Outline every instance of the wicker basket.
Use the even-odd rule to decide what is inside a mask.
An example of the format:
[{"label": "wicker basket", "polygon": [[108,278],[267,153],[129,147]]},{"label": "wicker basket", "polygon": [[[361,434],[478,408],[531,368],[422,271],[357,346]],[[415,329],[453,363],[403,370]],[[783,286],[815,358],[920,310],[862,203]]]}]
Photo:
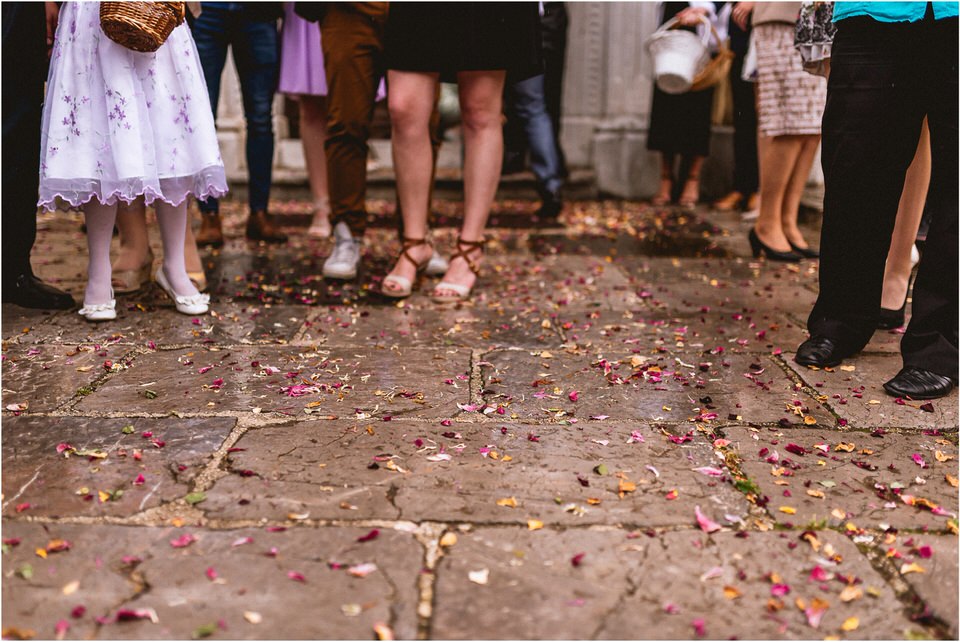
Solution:
[{"label": "wicker basket", "polygon": [[185,2],[141,2],[131,1],[129,2],[100,2],[100,20],[103,31],[112,40],[129,49],[140,52],[154,52],[163,44],[175,28],[185,20]]},{"label": "wicker basket", "polygon": [[[696,75],[691,86],[690,91],[700,91],[716,85],[729,74],[734,56],[726,42],[720,43],[718,51]],[[719,37],[716,31],[711,25],[712,36],[719,42]]]}]

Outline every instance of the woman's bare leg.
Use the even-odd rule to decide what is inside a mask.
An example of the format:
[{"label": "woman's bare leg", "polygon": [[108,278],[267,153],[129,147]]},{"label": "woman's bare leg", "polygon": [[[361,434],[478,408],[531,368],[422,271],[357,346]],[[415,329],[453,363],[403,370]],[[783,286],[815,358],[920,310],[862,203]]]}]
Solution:
[{"label": "woman's bare leg", "polygon": [[[464,220],[460,235],[461,240],[469,242],[478,241],[483,238],[486,225],[499,181],[503,151],[502,124],[502,99],[505,76],[505,71],[470,71],[458,73],[460,103],[465,151],[464,170]],[[473,288],[477,276],[470,270],[466,260],[457,257],[450,260],[450,267],[442,279],[446,282]],[[475,264],[483,254],[478,248],[471,251],[462,248]],[[440,289],[434,293],[442,296],[451,296],[457,293]]]},{"label": "woman's bare leg", "polygon": [[797,136],[802,139],[800,150],[796,158],[796,163],[791,173],[782,204],[781,219],[781,226],[785,237],[795,246],[805,249],[809,247],[797,225],[800,202],[810,174],[819,144],[820,135]]},{"label": "woman's bare leg", "polygon": [[909,285],[909,277],[912,269],[911,254],[922,217],[932,169],[929,129],[925,118],[918,146],[914,159],[907,171],[885,267],[881,306],[886,309],[897,310],[903,305]]},{"label": "woman's bare leg", "polygon": [[802,140],[796,136],[769,137],[760,146],[764,153],[760,160],[760,212],[754,228],[761,242],[776,251],[789,252],[791,248],[782,229],[782,214],[784,199],[792,172],[802,148]]},{"label": "woman's bare leg", "polygon": [[[439,76],[434,73],[424,73],[389,70],[388,75],[388,101],[392,130],[392,146],[399,204],[402,211],[405,237],[416,239],[425,238],[427,233],[430,187],[433,164],[433,154],[429,133],[429,121]],[[408,260],[400,258],[390,273],[413,281],[416,275],[416,267]],[[429,247],[424,245],[411,248],[408,253],[419,263],[427,261],[433,252]],[[393,281],[384,282],[384,289],[400,290]]]}]

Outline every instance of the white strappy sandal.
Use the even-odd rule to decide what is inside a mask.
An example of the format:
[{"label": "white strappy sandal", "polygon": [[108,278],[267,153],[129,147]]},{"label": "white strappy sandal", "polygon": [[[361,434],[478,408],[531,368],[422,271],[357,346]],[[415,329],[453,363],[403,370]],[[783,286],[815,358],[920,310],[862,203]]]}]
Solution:
[{"label": "white strappy sandal", "polygon": [[[412,293],[414,282],[406,277],[398,275],[388,275],[384,278],[381,288],[381,293],[385,296],[392,298],[404,298],[409,297]],[[415,266],[417,278],[426,269],[431,259],[419,263],[409,254],[409,250],[420,245],[425,245],[430,246],[432,251],[432,244],[428,241],[424,239],[414,239],[404,237],[403,244],[397,262],[405,258]],[[389,289],[385,287],[388,283],[392,284],[396,287]]]},{"label": "white strappy sandal", "polygon": [[[434,289],[431,298],[434,302],[443,303],[459,302],[468,299],[471,293],[472,287],[445,281],[441,281]],[[457,258],[462,258],[466,263],[469,269],[479,278],[480,273],[477,265],[468,255],[475,250],[482,250],[486,240],[482,239],[475,241],[465,241],[458,238],[456,252],[451,255],[450,264]],[[447,290],[455,294],[451,295],[437,294],[443,290]]]}]

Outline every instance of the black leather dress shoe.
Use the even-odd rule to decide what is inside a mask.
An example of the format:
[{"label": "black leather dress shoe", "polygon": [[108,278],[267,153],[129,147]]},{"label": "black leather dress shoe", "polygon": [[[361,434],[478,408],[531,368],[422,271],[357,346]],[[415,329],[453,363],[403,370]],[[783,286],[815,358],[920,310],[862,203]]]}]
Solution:
[{"label": "black leather dress shoe", "polygon": [[562,210],[563,206],[563,202],[561,197],[560,190],[549,191],[544,189],[541,194],[542,204],[535,215],[541,220],[549,220],[556,219]]},{"label": "black leather dress shoe", "polygon": [[906,366],[893,378],[882,385],[888,394],[898,397],[908,397],[915,400],[933,399],[942,397],[950,393],[956,383],[951,378],[926,370],[911,366]]},{"label": "black leather dress shoe", "polygon": [[75,302],[69,294],[42,282],[31,273],[20,273],[12,283],[4,285],[2,289],[2,302],[11,303],[27,308],[38,309],[52,309],[61,310],[75,307]]},{"label": "black leather dress shoe", "polygon": [[821,336],[812,336],[800,345],[795,356],[796,363],[808,366],[815,366],[820,368],[837,366],[850,354],[842,353],[834,340]]}]

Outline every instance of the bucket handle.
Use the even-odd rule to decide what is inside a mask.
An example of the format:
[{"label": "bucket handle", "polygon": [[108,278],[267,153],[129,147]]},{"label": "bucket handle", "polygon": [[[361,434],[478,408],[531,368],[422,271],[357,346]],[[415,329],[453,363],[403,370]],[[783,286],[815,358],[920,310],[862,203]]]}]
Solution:
[{"label": "bucket handle", "polygon": [[[716,41],[720,47],[720,41],[719,36],[709,19],[705,16],[700,16],[700,21],[707,25],[709,27],[709,31],[705,30],[701,39],[705,48],[709,48],[709,46],[711,35]],[[657,31],[666,31],[679,26],[678,19],[674,17],[662,24]]]}]

